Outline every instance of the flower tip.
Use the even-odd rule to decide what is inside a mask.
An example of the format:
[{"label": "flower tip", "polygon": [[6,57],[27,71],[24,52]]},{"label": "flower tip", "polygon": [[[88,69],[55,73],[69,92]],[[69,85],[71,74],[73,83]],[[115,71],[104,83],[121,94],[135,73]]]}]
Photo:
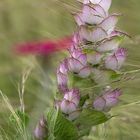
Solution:
[{"label": "flower tip", "polygon": [[48,131],[47,126],[47,122],[44,117],[45,116],[42,116],[39,121],[34,131],[34,137],[37,139],[41,140],[47,137]]}]

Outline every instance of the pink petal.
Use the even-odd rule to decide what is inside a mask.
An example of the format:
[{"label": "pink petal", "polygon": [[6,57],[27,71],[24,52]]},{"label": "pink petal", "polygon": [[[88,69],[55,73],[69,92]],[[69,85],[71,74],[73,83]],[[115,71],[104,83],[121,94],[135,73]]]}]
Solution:
[{"label": "pink petal", "polygon": [[66,58],[60,65],[59,67],[59,71],[64,74],[67,75],[68,69],[67,62]]},{"label": "pink petal", "polygon": [[104,94],[104,98],[106,99],[107,98],[117,98],[122,94],[120,89],[114,89],[116,90],[112,90],[106,91],[108,92]]},{"label": "pink petal", "polygon": [[78,58],[79,61],[84,65],[88,64],[87,63],[87,58],[85,54],[81,54]]},{"label": "pink petal", "polygon": [[68,61],[68,66],[70,71],[73,72],[78,73],[80,70],[81,68],[82,70],[83,66],[79,60],[78,62],[78,60],[73,58],[69,58]]},{"label": "pink petal", "polygon": [[105,62],[105,66],[107,69],[116,70],[118,69],[118,62],[115,56],[113,55],[114,56],[110,56],[106,58]]},{"label": "pink petal", "polygon": [[76,110],[76,105],[73,103],[64,99],[61,104],[61,111],[66,114],[68,114]]},{"label": "pink petal", "polygon": [[124,63],[125,62],[125,58],[124,57],[120,57],[119,59],[118,57],[118,69],[120,69]]},{"label": "pink petal", "polygon": [[91,3],[95,4],[99,4],[105,11],[108,11],[111,5],[112,1],[113,0],[84,0],[84,2],[82,3],[86,4]]},{"label": "pink petal", "polygon": [[106,38],[107,35],[105,31],[101,28],[96,28],[93,33],[92,37],[93,37],[94,42],[100,41],[105,38]]},{"label": "pink petal", "polygon": [[85,67],[81,69],[78,75],[83,78],[85,78],[89,76],[91,72],[91,71],[89,67]]},{"label": "pink petal", "polygon": [[103,7],[104,10],[107,11],[108,11],[111,5],[112,1],[113,0],[101,0],[99,3],[100,6]]},{"label": "pink petal", "polygon": [[74,33],[72,41],[73,41],[74,48],[73,46],[70,48],[72,52],[75,48],[76,45],[76,47],[80,44],[80,40],[79,33],[77,32],[75,33]]},{"label": "pink petal", "polygon": [[85,4],[89,4],[90,2],[90,0],[83,0],[84,5]]},{"label": "pink petal", "polygon": [[64,95],[64,99],[65,99],[71,102],[75,103],[76,106],[78,106],[80,98],[79,94],[79,90],[78,92],[76,91],[72,91],[74,90],[68,92]]},{"label": "pink petal", "polygon": [[70,52],[72,57],[76,59],[78,59],[78,57],[81,57],[79,56],[83,54],[81,50],[75,49],[74,48],[72,52]]},{"label": "pink petal", "polygon": [[75,14],[74,17],[75,20],[79,27],[80,26],[85,24],[82,18],[83,14],[82,16],[82,13],[78,13],[80,14]]},{"label": "pink petal", "polygon": [[64,74],[60,72],[58,74],[57,72],[57,77],[58,85],[67,85],[68,78],[67,75]]},{"label": "pink petal", "polygon": [[103,20],[99,25],[99,27],[101,27],[107,32],[108,32],[109,35],[114,29],[118,21],[118,17],[121,15],[113,14],[115,15],[112,15]]},{"label": "pink petal", "polygon": [[106,103],[106,100],[102,97],[98,97],[97,100],[96,98],[93,104],[93,105],[96,110],[103,111],[105,107]]},{"label": "pink petal", "polygon": [[84,0],[84,2],[82,3],[86,4],[90,3],[97,4],[102,0]]},{"label": "pink petal", "polygon": [[118,61],[118,69],[120,69],[124,62],[126,58],[126,49],[122,48],[119,48],[115,53],[115,55]]},{"label": "pink petal", "polygon": [[106,16],[106,14],[104,10],[101,6],[97,5],[92,6],[92,7],[88,5],[84,5],[83,11],[82,14],[79,14],[79,20],[80,18],[82,22],[85,23],[93,25],[95,24],[99,24]]},{"label": "pink petal", "polygon": [[106,99],[106,107],[109,108],[115,106],[118,102],[119,100],[117,98],[109,97],[107,98]]},{"label": "pink petal", "polygon": [[115,54],[117,58],[120,57],[126,57],[126,51],[128,51],[124,48],[118,48],[118,49],[115,53]]},{"label": "pink petal", "polygon": [[81,26],[80,30],[79,31],[79,35],[81,40],[85,41],[86,39],[86,41],[95,42],[101,41],[103,39],[107,37],[107,33],[101,28],[100,27],[89,29],[84,26]]},{"label": "pink petal", "polygon": [[100,52],[104,52],[116,50],[118,47],[121,41],[117,38],[119,37],[113,37],[110,39],[108,39],[103,42],[98,46],[97,45],[97,49],[96,50]]}]

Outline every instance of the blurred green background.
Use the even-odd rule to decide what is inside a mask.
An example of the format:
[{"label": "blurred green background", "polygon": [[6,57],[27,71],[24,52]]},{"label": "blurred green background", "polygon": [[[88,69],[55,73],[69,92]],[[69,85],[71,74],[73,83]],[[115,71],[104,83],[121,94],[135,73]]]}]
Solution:
[{"label": "blurred green background", "polygon": [[[22,72],[32,66],[32,70],[26,83],[25,88],[25,100],[26,110],[31,116],[31,121],[29,125],[30,130],[32,131],[38,118],[47,106],[51,104],[52,98],[56,88],[55,85],[55,70],[57,65],[60,60],[61,56],[57,54],[57,58],[52,56],[51,61],[49,56],[45,58],[43,63],[40,58],[35,58],[34,56],[22,57],[18,56],[12,51],[12,47],[17,43],[27,41],[47,39],[53,39],[60,38],[64,36],[70,35],[76,30],[76,26],[74,21],[70,13],[72,11],[77,10],[78,6],[75,0],[1,0],[0,3],[0,89],[3,93],[7,95],[13,107],[15,108],[19,107],[19,101],[18,92],[17,88],[22,76]],[[124,92],[121,99],[122,103],[117,107],[112,110],[112,114],[119,115],[112,119],[106,127],[105,135],[99,134],[97,139],[102,140],[140,140],[140,110],[139,112],[140,105],[136,102],[140,102],[140,73],[135,73],[128,78],[133,78],[125,82],[120,85]],[[128,48],[128,58],[126,63],[124,67],[125,70],[131,70],[140,69],[140,4],[140,0],[113,0],[111,12],[115,11],[123,14],[123,15],[119,22],[118,27],[130,34],[132,37],[132,39],[126,39],[122,46]],[[9,111],[1,97],[0,98],[0,126],[5,129],[10,136],[12,132],[7,120],[10,112]],[[91,136],[86,139],[92,140],[92,135],[95,134],[91,132]],[[45,64],[42,70],[41,64]],[[50,70],[50,64],[53,67]]]}]

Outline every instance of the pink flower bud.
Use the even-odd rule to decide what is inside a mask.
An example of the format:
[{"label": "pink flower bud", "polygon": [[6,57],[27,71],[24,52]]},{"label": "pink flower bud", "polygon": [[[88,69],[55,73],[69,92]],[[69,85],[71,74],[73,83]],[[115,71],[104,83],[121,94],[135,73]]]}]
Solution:
[{"label": "pink flower bud", "polygon": [[60,105],[61,109],[61,111],[66,114],[68,114],[76,110],[76,105],[72,102],[68,100],[64,99],[63,100],[61,103],[61,107]]},{"label": "pink flower bud", "polygon": [[90,3],[94,4],[98,4],[106,11],[108,11],[111,5],[112,0],[84,0],[84,2],[82,3],[86,4]]},{"label": "pink flower bud", "polygon": [[107,93],[103,96],[105,98],[106,102],[106,106],[110,108],[111,107],[115,106],[118,102],[119,101],[118,97],[121,95],[121,91],[118,89],[116,89],[112,91]]},{"label": "pink flower bud", "polygon": [[115,70],[119,70],[123,64],[125,60],[126,56],[126,49],[122,48],[120,48],[112,55],[108,56],[105,60],[105,67],[108,69]]},{"label": "pink flower bud", "polygon": [[57,70],[57,78],[58,86],[61,92],[62,91],[66,91],[67,89],[68,77],[68,73],[67,75],[68,71],[67,60],[64,60],[60,65],[58,69]]},{"label": "pink flower bud", "polygon": [[84,66],[79,60],[73,58],[69,58],[68,60],[68,64],[69,68],[70,71],[75,73],[78,74],[79,72]]},{"label": "pink flower bud", "polygon": [[84,5],[81,13],[79,13],[74,16],[76,21],[79,26],[81,25],[90,24],[92,25],[102,23],[100,22],[104,20],[107,15],[107,14],[104,10],[100,5],[92,5],[94,6],[88,5]]},{"label": "pink flower bud", "polygon": [[73,89],[65,93],[63,100],[61,101],[60,108],[63,113],[68,114],[73,112],[76,111],[80,100],[79,90]]},{"label": "pink flower bud", "polygon": [[67,88],[68,79],[67,75],[65,75],[59,72],[58,74],[57,72],[57,77],[58,87],[61,92],[63,92],[67,91],[68,87]]},{"label": "pink flower bud", "polygon": [[48,132],[47,127],[47,122],[44,117],[44,115],[39,121],[34,131],[34,135],[36,139],[41,140],[42,140],[47,137]]},{"label": "pink flower bud", "polygon": [[68,59],[68,65],[69,71],[74,73],[83,78],[88,77],[90,73],[90,69],[87,65],[87,58],[86,54],[83,54],[81,50],[75,49],[74,49],[70,52],[71,54],[71,58]]},{"label": "pink flower bud", "polygon": [[74,89],[70,90],[70,91],[65,93],[64,98],[65,99],[71,101],[77,105],[75,106],[78,106],[80,97],[79,92],[79,90],[75,89]]},{"label": "pink flower bud", "polygon": [[57,77],[58,85],[67,85],[67,83],[68,79],[66,75],[60,72],[58,74],[57,72]]},{"label": "pink flower bud", "polygon": [[105,92],[102,96],[96,98],[93,104],[93,105],[96,110],[103,111],[108,111],[118,103],[119,99],[118,99],[121,94],[121,91],[119,89],[115,89],[115,90]]},{"label": "pink flower bud", "polygon": [[113,30],[114,31],[116,25],[118,21],[118,17],[121,15],[118,14],[115,14],[111,15],[104,19],[99,25],[99,27],[103,28],[107,33],[109,36]]},{"label": "pink flower bud", "polygon": [[66,58],[60,65],[58,71],[59,71],[64,74],[67,75],[68,69],[67,62]]},{"label": "pink flower bud", "polygon": [[[74,49],[75,47],[79,46],[80,43],[80,36],[79,36],[79,33],[77,32],[73,35],[73,38],[72,41],[73,41],[73,45],[75,45],[71,47],[70,49]],[[74,46],[76,46],[74,47]]]},{"label": "pink flower bud", "polygon": [[85,54],[83,54],[81,50],[75,49],[71,52],[70,51],[72,58],[79,60],[83,65],[86,65],[87,63],[87,58]]},{"label": "pink flower bud", "polygon": [[100,111],[104,111],[104,110],[106,106],[106,101],[103,97],[99,97],[97,98],[96,98],[93,104],[93,105],[95,109]]},{"label": "pink flower bud", "polygon": [[80,68],[79,74],[78,72],[79,77],[84,78],[88,77],[90,75],[91,71],[90,67],[88,66],[83,67],[81,70]]}]

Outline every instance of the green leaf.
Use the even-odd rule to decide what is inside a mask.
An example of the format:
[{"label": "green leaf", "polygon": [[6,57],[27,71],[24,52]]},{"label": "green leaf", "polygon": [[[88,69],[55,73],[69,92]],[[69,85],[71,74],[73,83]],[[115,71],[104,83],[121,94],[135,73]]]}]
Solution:
[{"label": "green leaf", "polygon": [[69,84],[68,82],[69,87],[72,87],[70,88],[74,87],[80,89],[87,88],[91,87],[95,85],[95,83],[92,79],[88,77],[86,78],[82,78],[76,75],[77,74],[70,73],[69,76]]},{"label": "green leaf", "polygon": [[78,136],[77,128],[73,125],[73,123],[66,119],[60,111],[53,108],[49,109],[48,109],[46,113],[46,118],[48,123],[49,135],[49,140],[77,140]]},{"label": "green leaf", "polygon": [[15,125],[19,122],[22,127],[28,126],[27,125],[29,121],[29,116],[25,113],[21,112],[23,111],[18,110],[14,112],[16,113],[15,114],[11,114],[9,118],[10,121]]},{"label": "green leaf", "polygon": [[80,98],[80,101],[79,106],[82,107],[87,99],[89,99],[89,95],[87,94],[83,96]]},{"label": "green leaf", "polygon": [[77,120],[76,119],[76,124],[84,125],[85,126],[90,127],[106,122],[109,118],[102,112],[91,109],[84,109]]},{"label": "green leaf", "polygon": [[111,77],[111,80],[115,80],[120,79],[121,75],[121,74],[115,72],[111,75],[110,79]]}]

